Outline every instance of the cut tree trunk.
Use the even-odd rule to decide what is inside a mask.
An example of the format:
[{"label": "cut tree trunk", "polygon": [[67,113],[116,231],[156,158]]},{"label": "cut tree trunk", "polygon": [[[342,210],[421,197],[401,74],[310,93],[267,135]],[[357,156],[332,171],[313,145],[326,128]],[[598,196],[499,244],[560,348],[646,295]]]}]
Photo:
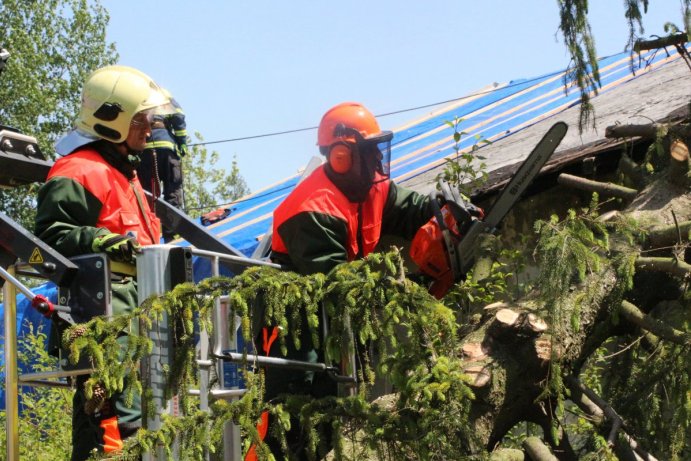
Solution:
[{"label": "cut tree trunk", "polygon": [[[572,325],[570,318],[550,319],[547,308],[538,303],[533,295],[511,303],[496,303],[485,307],[481,321],[474,330],[460,339],[464,357],[473,371],[475,379],[482,374],[482,381],[473,381],[476,398],[471,407],[470,415],[478,442],[490,451],[496,447],[511,428],[521,421],[530,421],[544,425],[545,418],[550,418],[551,403],[547,400],[540,401],[547,380],[551,362],[558,359],[564,376],[577,376],[587,357],[608,338],[625,330],[634,333],[639,328],[649,331],[661,340],[681,344],[689,344],[688,335],[651,318],[647,314],[653,306],[640,306],[640,309],[625,301],[622,306],[621,293],[614,289],[618,286],[617,269],[606,262],[567,293],[563,302],[566,313],[578,304],[580,324]],[[637,266],[641,272],[651,271],[688,276],[688,264],[683,262],[673,263],[671,258],[640,258]],[[657,228],[650,233],[650,241],[656,244],[669,238],[671,231],[666,228]],[[569,446],[568,439],[563,439],[561,453],[554,444],[548,454],[558,453],[559,460],[576,459],[562,448]],[[655,194],[655,187],[668,187],[667,180],[661,179],[641,193]],[[622,317],[632,323],[624,324],[610,318],[620,305]],[[682,223],[680,227],[687,238],[691,229],[691,221]],[[602,420],[604,411],[596,410],[591,400],[590,411]],[[673,232],[675,244],[680,231],[675,227]],[[572,395],[581,404],[588,399]],[[622,215],[635,210],[622,210]],[[623,449],[633,454],[632,447]],[[473,447],[473,441],[467,443]]]},{"label": "cut tree trunk", "polygon": [[670,183],[683,187],[687,185],[689,181],[689,150],[686,144],[680,140],[673,140],[670,146]]},{"label": "cut tree trunk", "polygon": [[634,137],[651,138],[655,138],[660,127],[656,124],[630,125],[614,125],[606,127],[605,132],[605,137],[610,138],[629,138]]}]

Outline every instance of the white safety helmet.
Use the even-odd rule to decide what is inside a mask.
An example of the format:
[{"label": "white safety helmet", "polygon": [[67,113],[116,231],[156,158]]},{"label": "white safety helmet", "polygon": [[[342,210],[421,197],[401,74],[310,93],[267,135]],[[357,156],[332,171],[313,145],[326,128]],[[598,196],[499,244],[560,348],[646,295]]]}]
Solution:
[{"label": "white safety helmet", "polygon": [[129,133],[131,122],[136,114],[144,112],[151,117],[156,114],[164,115],[176,112],[167,93],[147,75],[139,70],[126,66],[114,65],[97,69],[87,79],[83,87],[81,109],[73,130],[61,139],[56,145],[57,153],[64,155],[83,145],[98,139],[103,139],[116,143],[125,141]]}]

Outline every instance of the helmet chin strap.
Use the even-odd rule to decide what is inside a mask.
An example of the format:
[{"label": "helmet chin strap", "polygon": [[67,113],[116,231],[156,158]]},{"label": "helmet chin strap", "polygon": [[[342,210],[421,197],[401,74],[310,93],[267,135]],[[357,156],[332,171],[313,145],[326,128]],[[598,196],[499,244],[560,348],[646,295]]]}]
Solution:
[{"label": "helmet chin strap", "polygon": [[126,140],[118,144],[124,148],[123,156],[127,163],[131,164],[134,168],[138,167],[141,162],[141,158],[142,150],[135,150],[130,147]]}]

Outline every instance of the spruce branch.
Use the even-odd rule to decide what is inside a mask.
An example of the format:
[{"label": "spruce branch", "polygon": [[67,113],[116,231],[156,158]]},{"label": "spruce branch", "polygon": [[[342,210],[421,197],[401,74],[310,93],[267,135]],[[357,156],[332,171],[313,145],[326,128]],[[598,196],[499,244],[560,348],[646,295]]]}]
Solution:
[{"label": "spruce branch", "polygon": [[576,189],[591,192],[596,192],[603,195],[616,197],[626,200],[633,200],[638,194],[637,190],[611,183],[599,182],[564,173],[561,173],[558,178],[558,183]]}]

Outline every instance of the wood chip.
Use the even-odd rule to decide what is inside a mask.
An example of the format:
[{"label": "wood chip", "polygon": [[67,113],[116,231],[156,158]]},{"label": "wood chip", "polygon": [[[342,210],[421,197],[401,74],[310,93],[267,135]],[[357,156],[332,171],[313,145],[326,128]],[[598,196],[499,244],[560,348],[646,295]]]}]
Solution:
[{"label": "wood chip", "polygon": [[520,314],[510,309],[503,308],[499,310],[495,315],[496,319],[501,323],[510,326],[515,324]]},{"label": "wood chip", "polygon": [[548,326],[546,322],[530,312],[527,317],[528,323],[531,329],[535,332],[539,333],[547,330]]},{"label": "wood chip", "polygon": [[509,306],[506,302],[498,301],[500,302],[495,302],[487,305],[482,309],[486,310],[490,310],[494,309],[505,308]]},{"label": "wood chip", "polygon": [[473,387],[480,388],[485,386],[489,383],[491,376],[490,371],[486,367],[480,366],[472,366],[464,369],[464,373],[470,376],[472,380],[469,385]]},{"label": "wood chip", "polygon": [[612,210],[607,212],[606,212],[597,217],[597,221],[602,222],[607,222],[619,216],[620,214],[618,210]]},{"label": "wood chip", "polygon": [[676,160],[681,161],[686,161],[689,157],[689,150],[685,143],[680,140],[674,140],[670,147],[670,153],[672,157]]},{"label": "wood chip", "polygon": [[467,343],[462,346],[462,351],[465,359],[470,360],[480,360],[486,357],[485,351],[481,343]]},{"label": "wood chip", "polygon": [[[543,336],[535,340],[535,349],[537,357],[544,362],[550,361],[552,357],[552,343],[551,338]],[[557,357],[560,355],[558,350],[554,350]]]}]

